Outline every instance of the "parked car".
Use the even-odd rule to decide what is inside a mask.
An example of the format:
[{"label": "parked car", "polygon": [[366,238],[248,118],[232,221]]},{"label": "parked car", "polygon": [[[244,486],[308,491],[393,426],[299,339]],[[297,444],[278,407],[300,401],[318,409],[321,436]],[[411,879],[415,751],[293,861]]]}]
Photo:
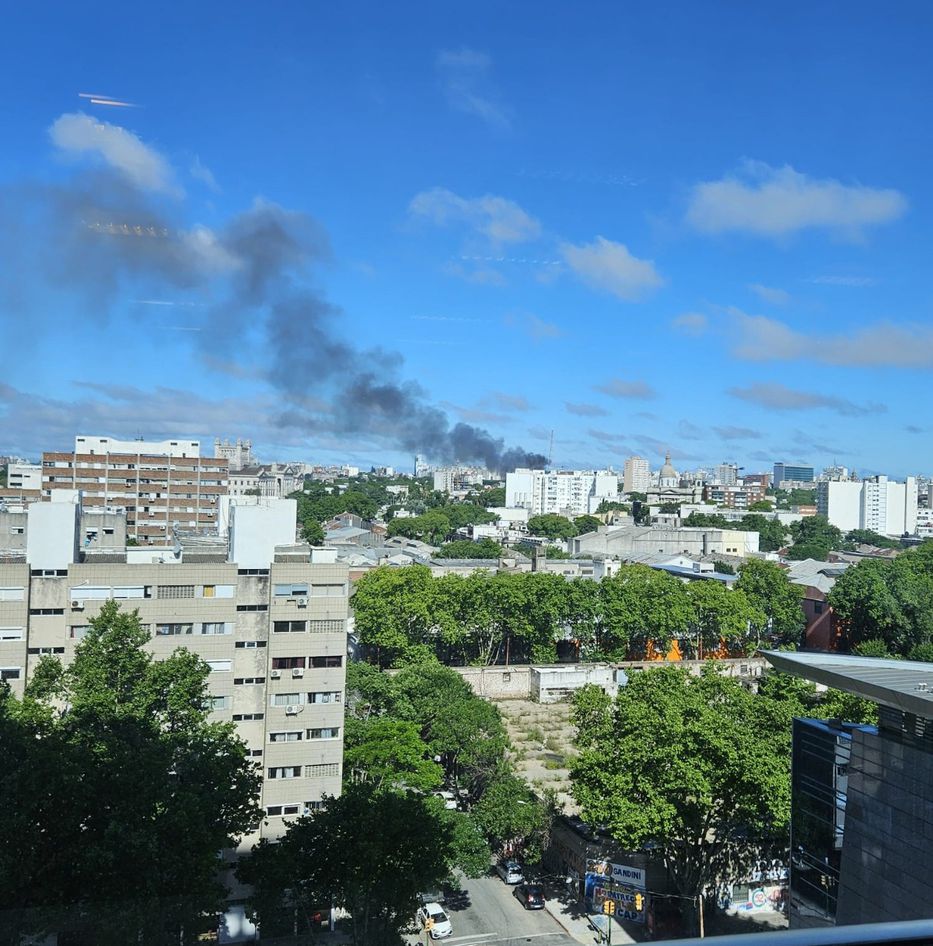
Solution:
[{"label": "parked car", "polygon": [[417,916],[418,923],[422,929],[428,929],[431,939],[437,940],[452,936],[452,926],[446,913],[438,902],[430,902],[418,909]]},{"label": "parked car", "polygon": [[459,807],[455,796],[453,792],[445,790],[441,790],[433,792],[434,796],[443,800],[445,809],[448,810],[455,810]]},{"label": "parked car", "polygon": [[513,859],[503,859],[497,863],[495,868],[497,872],[507,884],[521,884],[524,880],[523,869],[519,862]]},{"label": "parked car", "polygon": [[514,888],[514,895],[522,904],[526,910],[543,909],[545,905],[545,899],[543,887],[538,884],[529,884],[523,883]]},{"label": "parked car", "polygon": [[436,889],[434,890],[428,890],[418,893],[418,901],[423,905],[431,903],[445,904],[446,896],[443,890]]}]

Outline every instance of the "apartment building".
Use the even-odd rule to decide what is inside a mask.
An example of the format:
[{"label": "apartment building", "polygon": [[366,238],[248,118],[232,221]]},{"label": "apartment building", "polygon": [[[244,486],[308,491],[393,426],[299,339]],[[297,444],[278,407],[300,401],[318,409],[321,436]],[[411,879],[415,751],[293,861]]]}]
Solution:
[{"label": "apartment building", "polygon": [[746,509],[752,504],[765,498],[766,490],[757,482],[752,481],[737,485],[726,485],[708,484],[703,487],[703,501],[732,509]]},{"label": "apartment building", "polygon": [[63,491],[81,491],[83,508],[119,508],[126,512],[128,538],[140,545],[164,545],[169,543],[173,526],[208,531],[217,530],[219,498],[227,494],[229,477],[227,460],[201,457],[199,441],[122,441],[105,437],[77,436],[74,451],[69,453],[45,452],[42,458],[42,493],[45,500]]},{"label": "apartment building", "polygon": [[648,459],[638,456],[632,456],[625,461],[623,473],[623,489],[624,493],[639,492],[646,493],[651,486],[651,473]]},{"label": "apartment building", "polygon": [[915,533],[917,527],[918,491],[916,477],[907,477],[903,483],[893,481],[884,476],[880,475],[861,481],[850,482],[828,481],[817,483],[816,504],[818,513],[827,517],[831,523],[844,531],[856,529],[869,529],[883,535],[898,536]]},{"label": "apartment building", "polygon": [[610,471],[554,471],[519,469],[506,475],[506,508],[527,508],[532,515],[555,513],[571,516],[580,516],[594,511],[602,500],[615,500],[618,495],[618,475]]},{"label": "apartment building", "polygon": [[806,487],[815,482],[815,472],[812,466],[800,464],[790,464],[783,462],[775,462],[773,469],[773,482],[776,488],[783,489],[790,489],[796,487]]},{"label": "apartment building", "polygon": [[[289,820],[320,807],[323,796],[340,793],[343,749],[343,712],[348,609],[348,569],[336,562],[336,551],[294,544],[296,504],[293,500],[251,500],[250,505],[231,504],[228,538],[176,535],[174,548],[125,548],[118,524],[123,515],[82,508],[79,498],[23,506],[0,516],[0,676],[19,696],[42,654],[53,654],[68,663],[103,603],[114,598],[124,607],[135,609],[152,636],[148,646],[157,659],[182,646],[201,656],[212,667],[209,683],[214,718],[234,723],[263,772],[262,805],[267,815],[258,834],[243,841],[247,848],[260,837],[279,837]],[[84,549],[84,536],[108,522],[112,531],[96,548]]]}]

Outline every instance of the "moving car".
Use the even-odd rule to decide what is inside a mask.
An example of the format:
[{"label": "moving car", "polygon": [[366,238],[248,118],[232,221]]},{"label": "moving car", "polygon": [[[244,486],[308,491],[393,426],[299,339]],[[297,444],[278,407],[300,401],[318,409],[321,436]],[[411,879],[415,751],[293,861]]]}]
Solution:
[{"label": "moving car", "polygon": [[526,884],[524,883],[517,886],[514,891],[514,895],[522,904],[526,910],[543,909],[545,905],[545,898],[542,886],[538,884]]},{"label": "moving car", "polygon": [[519,884],[524,881],[524,877],[522,868],[518,861],[513,859],[503,859],[497,864],[495,869],[507,884]]},{"label": "moving car", "polygon": [[417,920],[422,929],[428,929],[431,938],[435,940],[449,937],[452,933],[452,926],[448,917],[441,905],[435,902],[424,904],[417,912]]}]

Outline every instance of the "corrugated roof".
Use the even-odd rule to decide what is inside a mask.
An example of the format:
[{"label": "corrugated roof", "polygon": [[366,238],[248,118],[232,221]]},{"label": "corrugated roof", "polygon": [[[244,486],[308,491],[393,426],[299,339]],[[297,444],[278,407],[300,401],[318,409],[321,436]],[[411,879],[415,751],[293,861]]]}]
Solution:
[{"label": "corrugated roof", "polygon": [[892,708],[933,720],[933,663],[820,653],[766,651],[761,654],[777,669],[833,688],[843,690]]}]

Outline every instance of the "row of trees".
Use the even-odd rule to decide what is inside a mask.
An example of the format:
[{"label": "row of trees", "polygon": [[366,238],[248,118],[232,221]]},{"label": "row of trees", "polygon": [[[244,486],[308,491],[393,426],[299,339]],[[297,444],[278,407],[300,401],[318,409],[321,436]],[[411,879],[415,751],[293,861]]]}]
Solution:
[{"label": "row of trees", "polygon": [[607,826],[618,842],[629,851],[646,850],[663,862],[678,893],[691,905],[703,891],[714,889],[722,882],[742,879],[753,862],[768,856],[786,857],[788,847],[791,721],[794,716],[841,717],[856,721],[872,721],[877,711],[875,706],[834,690],[818,697],[812,684],[774,671],[765,675],[756,693],[708,665],[698,677],[676,667],[655,668],[633,675],[614,701],[597,687],[586,687],[575,696],[573,713],[580,753],[571,768],[574,794],[587,821]]},{"label": "row of trees", "polygon": [[[549,804],[536,798],[505,762],[507,738],[497,709],[476,696],[456,672],[432,660],[409,665],[393,677],[365,664],[348,666],[343,796],[328,800],[325,810],[292,823],[279,843],[261,843],[239,869],[241,879],[255,887],[250,907],[265,936],[304,931],[315,910],[332,903],[350,912],[354,943],[396,946],[414,914],[418,892],[436,887],[458,869],[471,878],[488,873],[492,851],[517,842],[531,862],[541,856],[552,814]],[[446,810],[443,800],[429,794],[444,784],[469,801],[470,811]]]},{"label": "row of trees", "polygon": [[509,573],[432,576],[429,567],[376,568],[358,580],[352,602],[356,630],[370,660],[380,666],[395,666],[429,654],[448,664],[489,664],[556,660],[558,641],[574,641],[582,659],[642,659],[649,644],[663,651],[677,638],[689,652],[719,648],[723,641],[737,654],[763,640],[796,642],[804,624],[800,588],[789,583],[783,571],[774,564],[755,560],[743,564],[733,590],[714,580],[685,583],[663,572],[641,565],[621,565],[618,573],[599,582],[582,578],[569,580],[550,573]]}]

